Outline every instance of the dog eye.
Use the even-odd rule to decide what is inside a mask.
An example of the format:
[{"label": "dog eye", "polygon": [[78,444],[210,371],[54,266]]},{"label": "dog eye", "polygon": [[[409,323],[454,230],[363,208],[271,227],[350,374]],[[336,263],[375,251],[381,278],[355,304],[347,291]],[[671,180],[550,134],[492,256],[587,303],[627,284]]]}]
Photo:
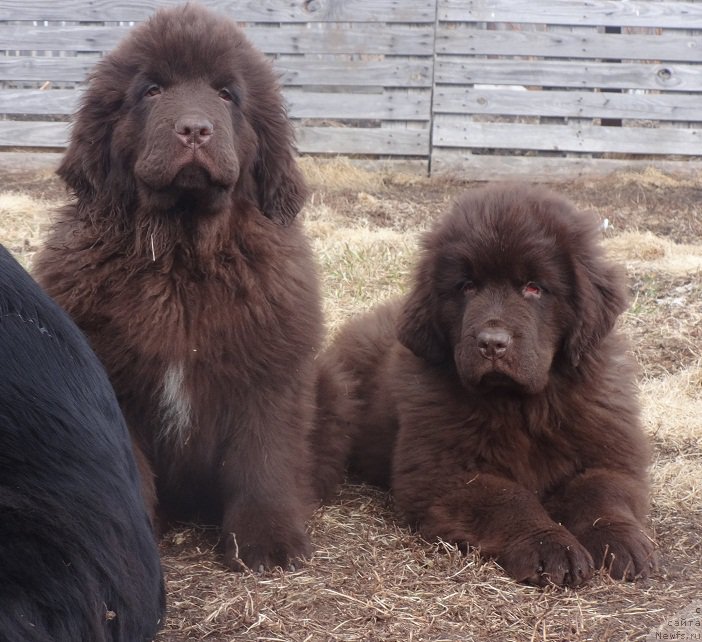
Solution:
[{"label": "dog eye", "polygon": [[529,282],[523,287],[522,292],[525,298],[540,298],[543,292],[543,288],[537,284],[533,282]]},{"label": "dog eye", "polygon": [[220,98],[226,101],[230,102],[234,102],[234,97],[231,92],[227,89],[223,88],[219,90],[218,94]]},{"label": "dog eye", "polygon": [[474,281],[470,280],[466,280],[461,284],[461,289],[464,294],[474,294],[477,290],[477,285]]},{"label": "dog eye", "polygon": [[157,85],[154,84],[149,86],[146,90],[144,95],[148,97],[153,97],[161,94],[161,89],[162,88]]}]

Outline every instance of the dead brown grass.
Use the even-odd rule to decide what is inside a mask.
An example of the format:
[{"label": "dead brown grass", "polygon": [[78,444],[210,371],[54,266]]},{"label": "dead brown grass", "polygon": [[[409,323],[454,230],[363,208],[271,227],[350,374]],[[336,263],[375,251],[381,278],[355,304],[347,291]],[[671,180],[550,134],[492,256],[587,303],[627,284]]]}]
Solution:
[{"label": "dead brown grass", "polygon": [[53,203],[40,197],[34,196],[26,192],[14,191],[2,191],[0,195],[0,239],[7,248],[27,267],[31,261],[31,257],[38,247],[43,229],[47,221],[47,213]]},{"label": "dead brown grass", "polygon": [[[258,640],[303,641],[603,641],[645,640],[654,628],[671,635],[677,630],[666,622],[702,596],[702,330],[702,201],[697,183],[649,172],[555,186],[581,205],[613,223],[605,241],[610,253],[628,267],[632,290],[632,308],[621,320],[641,367],[641,394],[645,424],[652,440],[654,456],[652,525],[661,555],[661,571],[650,581],[624,585],[599,576],[582,590],[539,590],[510,582],[495,564],[482,562],[477,555],[462,556],[450,546],[422,541],[396,521],[389,496],[371,488],[346,485],[334,505],[319,510],[309,526],[316,550],[308,565],[296,573],[230,574],[219,564],[215,532],[187,524],[166,534],[161,545],[169,592],[169,617],[157,642]],[[404,290],[419,234],[463,186],[456,182],[382,171],[368,172],[341,159],[318,164],[308,158],[302,163],[315,189],[304,217],[319,260],[330,332],[351,315]],[[30,174],[0,181],[0,238],[27,266],[40,241],[47,210],[58,202],[62,190],[51,176]]]}]

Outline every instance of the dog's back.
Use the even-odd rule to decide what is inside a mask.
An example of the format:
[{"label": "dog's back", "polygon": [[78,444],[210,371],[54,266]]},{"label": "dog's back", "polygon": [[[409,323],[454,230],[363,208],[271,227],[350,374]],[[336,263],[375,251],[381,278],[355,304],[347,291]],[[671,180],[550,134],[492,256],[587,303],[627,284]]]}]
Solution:
[{"label": "dog's back", "polygon": [[157,549],[144,507],[127,431],[112,389],[102,367],[79,330],[0,245],[0,489],[0,641],[15,642],[140,642],[153,639],[163,615],[164,591]]}]

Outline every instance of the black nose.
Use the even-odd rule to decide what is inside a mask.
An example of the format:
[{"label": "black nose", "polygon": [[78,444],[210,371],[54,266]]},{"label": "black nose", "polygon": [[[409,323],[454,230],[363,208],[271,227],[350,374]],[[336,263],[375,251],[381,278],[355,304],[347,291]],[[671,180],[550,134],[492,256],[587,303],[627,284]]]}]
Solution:
[{"label": "black nose", "polygon": [[191,115],[187,115],[179,118],[175,124],[175,133],[184,145],[197,148],[207,143],[213,135],[213,124],[206,118],[202,116]]},{"label": "black nose", "polygon": [[493,360],[502,358],[506,352],[512,340],[511,334],[502,328],[488,328],[481,331],[477,337],[478,347],[481,354],[484,358]]}]

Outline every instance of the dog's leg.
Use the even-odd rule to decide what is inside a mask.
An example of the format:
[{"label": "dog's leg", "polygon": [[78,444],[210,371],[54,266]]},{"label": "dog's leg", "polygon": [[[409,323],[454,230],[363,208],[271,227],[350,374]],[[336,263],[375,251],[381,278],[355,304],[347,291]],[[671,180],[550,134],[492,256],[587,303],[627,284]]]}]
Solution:
[{"label": "dog's leg", "polygon": [[546,504],[552,516],[563,523],[589,551],[597,567],[608,571],[613,578],[631,580],[646,577],[656,566],[655,544],[644,528],[643,521],[648,509],[648,492],[646,484],[640,479],[625,473],[601,469],[591,469],[576,477]]},{"label": "dog's leg", "polygon": [[294,389],[286,394],[259,391],[248,398],[245,411],[233,432],[236,436],[232,441],[221,464],[221,481],[224,498],[223,527],[224,556],[226,565],[235,570],[249,569],[258,571],[278,566],[282,568],[298,567],[311,551],[305,524],[312,511],[310,484],[309,455],[307,439],[312,415],[312,404],[305,395]]},{"label": "dog's leg", "polygon": [[594,570],[591,555],[566,528],[552,520],[534,493],[506,478],[495,474],[473,471],[443,470],[439,478],[434,471],[431,485],[421,486],[416,470],[409,477],[396,470],[393,487],[396,504],[416,525],[420,533],[429,540],[440,538],[464,548],[471,547],[479,549],[483,556],[496,559],[509,575],[518,581],[539,585],[578,586],[587,580]]}]

